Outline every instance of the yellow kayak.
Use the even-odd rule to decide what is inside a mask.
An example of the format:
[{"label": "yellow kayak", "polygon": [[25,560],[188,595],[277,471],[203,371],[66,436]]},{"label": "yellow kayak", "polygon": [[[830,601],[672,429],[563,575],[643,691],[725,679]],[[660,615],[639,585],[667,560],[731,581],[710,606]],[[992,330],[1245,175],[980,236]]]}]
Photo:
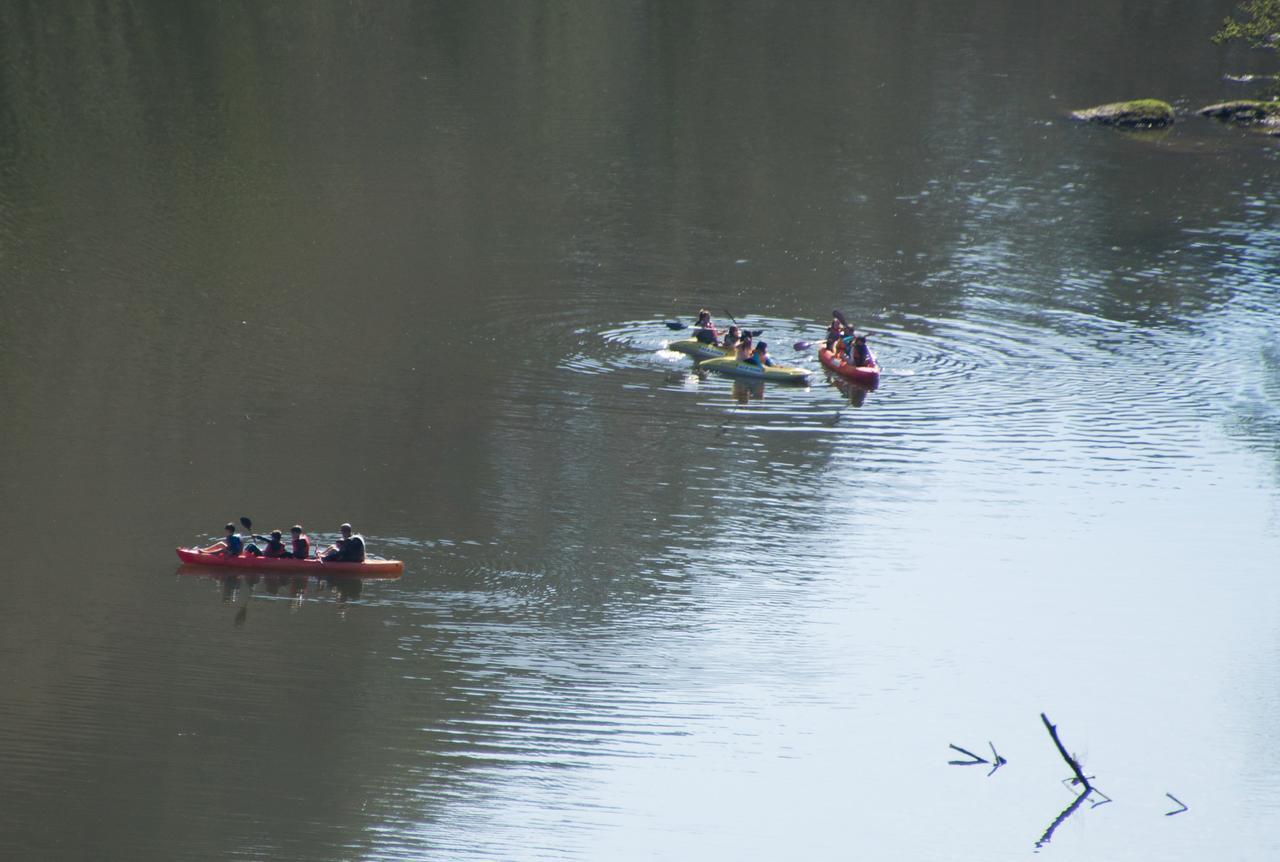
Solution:
[{"label": "yellow kayak", "polygon": [[754,363],[739,361],[732,357],[726,357],[703,360],[698,367],[737,377],[779,382],[806,383],[812,373],[809,369],[777,365],[762,367]]},{"label": "yellow kayak", "polygon": [[667,349],[685,354],[698,359],[710,359],[728,356],[733,353],[733,348],[727,348],[714,344],[702,342],[692,338],[672,342],[667,345]]}]

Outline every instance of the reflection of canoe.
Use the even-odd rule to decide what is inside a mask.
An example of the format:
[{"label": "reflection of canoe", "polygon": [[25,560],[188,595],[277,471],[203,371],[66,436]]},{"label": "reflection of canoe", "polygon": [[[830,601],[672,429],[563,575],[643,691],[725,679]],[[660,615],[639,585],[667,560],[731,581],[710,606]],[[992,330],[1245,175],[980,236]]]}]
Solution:
[{"label": "reflection of canoe", "polygon": [[692,338],[672,342],[667,345],[667,349],[685,354],[698,359],[709,359],[731,355],[734,349],[721,347],[717,345],[701,342]]},{"label": "reflection of canoe", "polygon": [[807,381],[811,374],[808,369],[778,365],[762,367],[753,363],[739,361],[731,357],[722,357],[701,362],[698,367],[737,377],[770,381],[803,383]]},{"label": "reflection of canoe", "polygon": [[824,346],[819,349],[818,356],[823,366],[836,373],[852,381],[866,385],[873,385],[878,382],[880,375],[880,366],[854,366],[846,362],[841,358],[836,356]]},{"label": "reflection of canoe", "polygon": [[316,559],[270,558],[245,555],[237,557],[230,557],[203,553],[196,549],[179,548],[175,551],[184,564],[222,568],[289,571],[299,575],[321,577],[331,574],[342,577],[380,578],[393,579],[401,576],[404,562],[397,560],[367,560],[363,563],[345,562],[322,562]]}]

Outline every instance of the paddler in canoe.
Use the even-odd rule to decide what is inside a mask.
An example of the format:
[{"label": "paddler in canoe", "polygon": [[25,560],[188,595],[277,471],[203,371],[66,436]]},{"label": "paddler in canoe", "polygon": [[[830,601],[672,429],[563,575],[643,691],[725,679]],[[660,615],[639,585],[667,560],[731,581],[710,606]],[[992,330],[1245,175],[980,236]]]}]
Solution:
[{"label": "paddler in canoe", "polygon": [[697,341],[707,344],[719,344],[719,334],[708,310],[704,308],[699,310],[694,327],[694,336]]},{"label": "paddler in canoe", "polygon": [[237,533],[234,523],[226,523],[225,530],[227,535],[223,540],[204,548],[197,548],[201,553],[232,557],[240,556],[244,547],[243,538]]},{"label": "paddler in canoe", "polygon": [[266,537],[254,535],[254,539],[264,541],[266,545],[261,548],[255,543],[248,544],[244,549],[244,553],[257,557],[293,559],[307,559],[310,555],[310,547],[309,538],[304,534],[301,525],[295,525],[290,529],[291,539],[289,546],[285,545],[282,532],[278,530],[274,530]]},{"label": "paddler in canoe", "polygon": [[341,538],[323,552],[317,555],[322,562],[354,562],[361,563],[365,561],[365,542],[361,535],[353,532],[350,523],[345,523],[340,526]]},{"label": "paddler in canoe", "polygon": [[[255,557],[278,558],[285,558],[293,555],[286,547],[280,530],[273,530],[265,540],[265,546],[260,548],[256,543],[250,543],[245,548],[245,553]],[[262,537],[254,536],[256,540]]]},{"label": "paddler in canoe", "polygon": [[757,343],[755,347],[745,361],[756,365],[762,368],[775,365],[775,361],[767,354],[767,343],[762,341]]},{"label": "paddler in canoe", "polygon": [[[826,334],[826,345],[828,350],[837,351],[837,347],[846,334],[846,326],[842,316],[837,312],[833,311],[833,315]],[[850,327],[850,335],[852,330]]]},{"label": "paddler in canoe", "polygon": [[294,525],[291,529],[291,547],[290,556],[297,559],[307,559],[310,554],[310,545],[309,538],[303,531],[301,525]]},{"label": "paddler in canoe", "polygon": [[846,362],[855,367],[876,367],[877,363],[867,343],[867,338],[865,334],[857,334],[850,330],[848,335],[839,342],[840,347],[837,351],[837,355],[841,356]]},{"label": "paddler in canoe", "polygon": [[867,338],[865,334],[858,334],[853,340],[851,347],[851,362],[856,367],[876,367],[877,363],[875,358],[867,344]]}]

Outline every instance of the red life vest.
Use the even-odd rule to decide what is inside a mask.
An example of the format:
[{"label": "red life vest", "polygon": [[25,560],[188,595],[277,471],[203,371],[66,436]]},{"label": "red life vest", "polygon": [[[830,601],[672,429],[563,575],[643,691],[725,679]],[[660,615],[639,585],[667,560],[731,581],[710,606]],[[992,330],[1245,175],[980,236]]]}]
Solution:
[{"label": "red life vest", "polygon": [[292,540],[292,549],[293,557],[299,559],[304,559],[308,557],[310,552],[308,536],[304,533],[297,538]]}]

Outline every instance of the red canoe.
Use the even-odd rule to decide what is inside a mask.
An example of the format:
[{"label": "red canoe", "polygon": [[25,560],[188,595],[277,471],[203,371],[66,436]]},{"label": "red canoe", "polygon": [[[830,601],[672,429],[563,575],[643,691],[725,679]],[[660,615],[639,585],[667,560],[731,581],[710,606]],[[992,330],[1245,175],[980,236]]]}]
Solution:
[{"label": "red canoe", "polygon": [[818,358],[822,365],[832,371],[854,382],[870,386],[874,385],[878,382],[880,375],[880,367],[875,365],[867,366],[853,366],[834,354],[823,345],[818,352]]},{"label": "red canoe", "polygon": [[177,554],[184,564],[223,568],[290,571],[298,575],[321,577],[331,574],[340,576],[379,579],[398,579],[403,571],[403,561],[374,559],[359,563],[353,562],[323,562],[317,559],[270,558],[245,555],[234,557],[202,553],[199,549],[176,548]]}]

